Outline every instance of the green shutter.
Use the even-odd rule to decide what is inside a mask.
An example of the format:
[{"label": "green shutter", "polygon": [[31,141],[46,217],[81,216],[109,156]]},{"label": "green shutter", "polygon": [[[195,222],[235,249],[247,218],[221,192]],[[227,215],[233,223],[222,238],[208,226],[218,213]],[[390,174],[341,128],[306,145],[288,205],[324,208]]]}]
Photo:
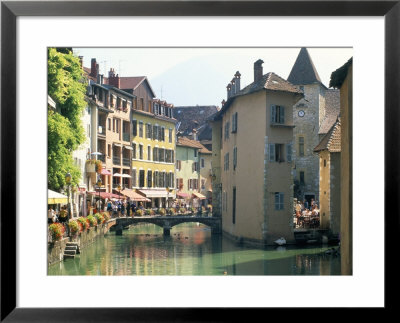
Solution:
[{"label": "green shutter", "polygon": [[275,105],[271,105],[271,123],[276,123],[276,107]]},{"label": "green shutter", "polygon": [[275,144],[269,144],[269,160],[270,162],[274,162],[275,160]]},{"label": "green shutter", "polygon": [[282,106],[281,105],[279,110],[280,114],[280,123],[283,124],[285,123],[284,118],[284,107]]},{"label": "green shutter", "polygon": [[287,144],[287,162],[292,162],[292,144],[290,143],[291,144]]}]

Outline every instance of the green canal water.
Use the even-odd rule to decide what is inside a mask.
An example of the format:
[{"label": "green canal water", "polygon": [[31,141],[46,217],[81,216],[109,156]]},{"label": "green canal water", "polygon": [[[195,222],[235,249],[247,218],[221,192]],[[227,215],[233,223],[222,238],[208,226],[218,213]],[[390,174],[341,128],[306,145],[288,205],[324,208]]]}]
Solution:
[{"label": "green canal water", "polygon": [[340,256],[329,255],[325,254],[328,246],[300,246],[271,247],[260,249],[241,246],[221,236],[212,236],[209,228],[201,224],[193,223],[186,223],[171,228],[171,237],[164,237],[161,227],[151,224],[140,224],[123,231],[123,236],[116,236],[114,232],[110,232],[83,250],[73,259],[67,259],[48,268],[48,275],[340,275]]}]

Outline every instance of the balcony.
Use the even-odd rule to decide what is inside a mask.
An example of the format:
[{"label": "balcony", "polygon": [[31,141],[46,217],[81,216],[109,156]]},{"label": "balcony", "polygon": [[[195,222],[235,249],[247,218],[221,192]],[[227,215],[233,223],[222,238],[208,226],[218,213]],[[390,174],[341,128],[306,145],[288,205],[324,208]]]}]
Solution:
[{"label": "balcony", "polygon": [[123,166],[127,166],[130,167],[131,162],[131,158],[127,158],[125,156],[122,160],[123,162]]},{"label": "balcony", "polygon": [[128,133],[123,133],[123,141],[130,142],[130,134]]},{"label": "balcony", "polygon": [[113,156],[113,164],[120,165],[121,165],[121,158],[118,156]]}]

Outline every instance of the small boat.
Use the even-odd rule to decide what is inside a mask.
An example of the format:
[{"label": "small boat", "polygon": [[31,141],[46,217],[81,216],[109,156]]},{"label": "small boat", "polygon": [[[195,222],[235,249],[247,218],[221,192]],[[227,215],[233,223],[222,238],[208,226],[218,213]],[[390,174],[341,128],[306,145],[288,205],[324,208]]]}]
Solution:
[{"label": "small boat", "polygon": [[286,242],[285,238],[282,237],[278,239],[273,242],[280,246],[285,245],[286,243]]}]

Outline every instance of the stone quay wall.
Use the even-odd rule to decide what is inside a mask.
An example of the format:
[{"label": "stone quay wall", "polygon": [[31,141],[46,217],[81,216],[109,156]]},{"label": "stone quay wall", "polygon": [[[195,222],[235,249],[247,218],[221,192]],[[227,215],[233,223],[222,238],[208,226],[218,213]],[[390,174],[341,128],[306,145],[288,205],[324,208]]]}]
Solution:
[{"label": "stone quay wall", "polygon": [[98,238],[104,236],[116,222],[114,218],[105,223],[96,227],[92,227],[88,230],[80,233],[75,236],[71,237],[66,237],[58,241],[48,243],[48,265],[51,265],[61,261],[63,261],[64,252],[68,242],[77,242],[81,251],[83,249],[92,243]]}]

